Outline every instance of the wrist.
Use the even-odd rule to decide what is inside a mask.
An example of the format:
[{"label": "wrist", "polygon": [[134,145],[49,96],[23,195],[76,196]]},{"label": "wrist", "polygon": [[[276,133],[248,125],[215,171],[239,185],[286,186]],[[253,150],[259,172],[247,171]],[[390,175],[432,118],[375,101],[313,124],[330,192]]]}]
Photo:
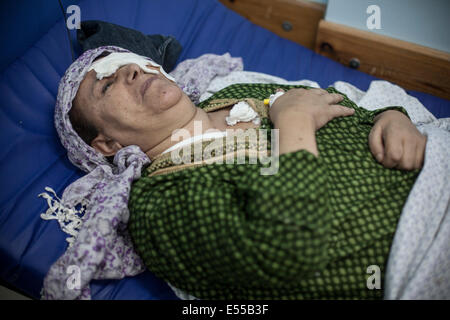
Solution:
[{"label": "wrist", "polygon": [[387,110],[385,111],[380,113],[373,118],[374,123],[382,119],[387,119],[394,118],[400,116],[401,118],[406,117],[409,121],[409,118],[401,112],[397,110]]},{"label": "wrist", "polygon": [[289,113],[280,113],[276,118],[273,123],[275,128],[281,129],[282,128],[302,128],[312,130],[315,134],[316,128],[314,119],[312,115],[305,112],[291,112]]},{"label": "wrist", "polygon": [[299,118],[291,117],[280,118],[280,119],[274,127],[279,129],[279,153],[280,155],[285,153],[297,151],[303,149],[308,151],[318,157],[318,152],[315,135],[316,130],[313,121],[307,116]]}]

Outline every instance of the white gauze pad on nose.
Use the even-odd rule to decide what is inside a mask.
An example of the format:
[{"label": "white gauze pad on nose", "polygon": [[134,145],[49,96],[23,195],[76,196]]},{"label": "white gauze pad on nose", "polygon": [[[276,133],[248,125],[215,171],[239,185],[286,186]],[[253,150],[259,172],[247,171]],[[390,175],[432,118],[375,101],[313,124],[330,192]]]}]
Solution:
[{"label": "white gauze pad on nose", "polygon": [[149,64],[154,67],[158,67],[161,73],[168,79],[174,82],[176,82],[174,78],[165,72],[161,66],[150,60],[142,56],[133,53],[125,52],[115,52],[108,55],[109,56],[104,57],[99,60],[94,62],[88,70],[88,71],[95,70],[97,79],[101,80],[105,77],[108,77],[112,75],[121,67],[125,65],[134,63],[138,65],[144,72],[154,74],[158,74],[158,71],[148,68],[147,65]]}]

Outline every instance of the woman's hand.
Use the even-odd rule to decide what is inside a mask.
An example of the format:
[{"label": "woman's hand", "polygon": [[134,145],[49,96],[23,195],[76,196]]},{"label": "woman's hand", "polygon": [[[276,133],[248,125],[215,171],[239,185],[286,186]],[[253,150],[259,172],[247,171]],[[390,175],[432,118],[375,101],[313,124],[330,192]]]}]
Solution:
[{"label": "woman's hand", "polygon": [[335,104],[342,101],[343,97],[338,94],[331,94],[324,90],[320,89],[291,89],[275,101],[270,108],[269,114],[275,128],[279,130],[279,155],[303,149],[308,151],[316,156],[319,155],[316,142],[315,134],[318,129],[334,118],[341,116],[346,116],[354,114],[354,109],[348,108]]},{"label": "woman's hand", "polygon": [[375,123],[369,135],[369,145],[371,152],[377,160],[384,166],[388,168],[396,168],[406,170],[420,169],[423,166],[424,154],[426,143],[426,137],[420,133],[407,116],[398,111],[390,110],[380,114],[374,119]]},{"label": "woman's hand", "polygon": [[269,111],[270,117],[274,123],[278,122],[281,118],[285,118],[301,120],[306,119],[311,120],[314,125],[314,129],[317,130],[336,117],[353,115],[354,109],[339,105],[336,104],[343,100],[343,96],[339,94],[329,93],[325,90],[321,89],[291,89],[275,101]]}]

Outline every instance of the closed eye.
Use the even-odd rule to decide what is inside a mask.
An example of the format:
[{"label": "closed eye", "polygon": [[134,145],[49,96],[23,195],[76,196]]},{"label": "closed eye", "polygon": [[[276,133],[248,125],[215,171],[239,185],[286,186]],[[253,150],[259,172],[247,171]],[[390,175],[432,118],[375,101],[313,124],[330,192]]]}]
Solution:
[{"label": "closed eye", "polygon": [[103,86],[102,90],[102,94],[105,94],[110,87],[113,83],[115,81],[111,80],[109,81]]}]

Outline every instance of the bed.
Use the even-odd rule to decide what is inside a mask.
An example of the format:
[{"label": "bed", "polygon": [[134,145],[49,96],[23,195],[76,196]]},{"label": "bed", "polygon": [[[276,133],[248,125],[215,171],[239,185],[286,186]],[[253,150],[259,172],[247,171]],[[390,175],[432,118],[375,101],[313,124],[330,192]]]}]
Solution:
[{"label": "bed", "polygon": [[[46,211],[47,203],[37,196],[49,185],[60,195],[66,186],[83,175],[68,160],[53,128],[53,111],[59,80],[72,61],[71,53],[61,12],[51,10],[55,23],[42,34],[33,37],[32,30],[27,31],[30,46],[15,51],[16,56],[3,66],[0,75],[0,124],[2,132],[0,136],[0,173],[2,177],[0,191],[0,278],[10,286],[38,300],[44,277],[51,266],[66,249],[66,234],[61,231],[56,221],[48,222],[41,219],[40,214]],[[282,38],[252,23],[225,7],[217,0],[132,0],[128,1],[96,0],[76,1],[80,8],[82,20],[103,20],[138,30],[147,34],[173,35],[184,47],[178,62],[207,53],[223,54],[228,52],[235,57],[243,57],[244,70],[262,72],[290,80],[311,79],[326,87],[339,79],[350,83],[365,91],[374,77],[341,65],[293,42]],[[91,281],[92,299],[178,299],[166,283],[147,271],[137,276],[120,280]],[[450,101],[419,92],[407,91],[411,95],[417,97],[437,118],[450,117]],[[22,43],[14,43],[9,46],[23,47]],[[39,6],[39,2],[25,6]]]}]

